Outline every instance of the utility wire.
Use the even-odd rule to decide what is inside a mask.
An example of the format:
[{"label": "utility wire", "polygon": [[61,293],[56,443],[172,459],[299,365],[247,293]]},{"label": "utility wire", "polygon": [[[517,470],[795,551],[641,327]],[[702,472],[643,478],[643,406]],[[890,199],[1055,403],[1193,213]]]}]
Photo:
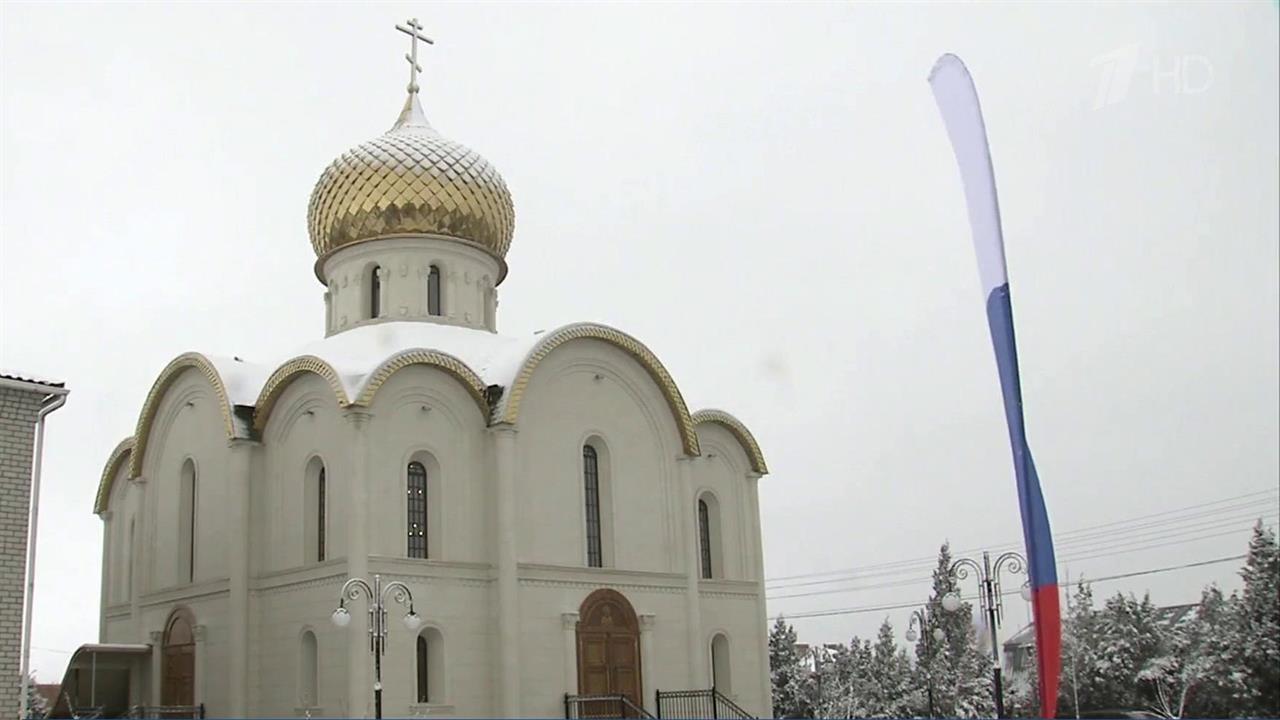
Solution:
[{"label": "utility wire", "polygon": [[[1241,524],[1244,518],[1217,521],[1212,525],[1167,530],[1160,535],[1109,540],[1104,547],[1088,546],[1059,546],[1059,561],[1066,562],[1101,558],[1228,536],[1248,530],[1258,518],[1274,521],[1280,517],[1280,510],[1260,516],[1249,515],[1247,524]],[[936,560],[928,565],[905,567],[896,571],[810,581],[766,588],[769,591],[788,591],[799,588],[858,581],[912,573],[913,577],[899,580],[886,580],[849,586],[771,596],[772,600],[834,593],[863,591],[908,585],[931,579],[932,574],[920,575],[936,567]]]},{"label": "utility wire", "polygon": [[[1056,533],[1055,537],[1060,545],[1089,536],[1104,536],[1127,532],[1135,527],[1151,527],[1163,524],[1177,524],[1191,519],[1229,512],[1247,512],[1252,515],[1253,509],[1272,498],[1262,496],[1277,496],[1280,500],[1280,489],[1271,488],[1183,507]],[[936,563],[936,556],[927,556],[826,571],[774,577],[766,580],[767,585],[780,587],[784,585],[798,586],[803,583],[786,583],[785,581],[853,574],[863,577],[872,575],[866,571],[885,570],[915,566],[930,566]],[[1017,548],[1015,542],[989,546],[984,549]],[[985,548],[978,547],[964,550],[956,550],[955,555],[979,551]],[[1220,507],[1210,510],[1200,509],[1234,503],[1229,507]],[[1140,522],[1155,518],[1167,518],[1147,523]],[[1237,502],[1245,499],[1250,499],[1245,502]]]},{"label": "utility wire", "polygon": [[[1091,584],[1156,574],[1216,564],[1244,559],[1247,555],[1241,554],[1233,556],[1178,565],[1131,572],[1072,582],[1061,583],[1060,587],[1067,588],[1084,584]],[[855,607],[829,610],[822,610],[770,616],[768,620],[772,621],[782,617],[790,620],[866,613],[918,607],[922,604],[918,601],[905,603]],[[979,598],[975,595],[961,595],[962,601],[972,601]],[[1003,591],[1002,596],[1014,595],[1020,593],[1020,589]]]},{"label": "utility wire", "polygon": [[[1237,528],[1232,530],[1163,542],[1140,544],[1136,546],[1121,544],[1102,552],[1094,552],[1090,554],[1067,554],[1057,558],[1061,562],[1075,562],[1119,555],[1125,555],[1143,551],[1238,534],[1246,528]],[[902,580],[849,587],[835,588],[777,595],[768,595],[767,600],[779,600],[832,594],[862,592],[916,585],[933,580],[931,576],[919,576]]]}]

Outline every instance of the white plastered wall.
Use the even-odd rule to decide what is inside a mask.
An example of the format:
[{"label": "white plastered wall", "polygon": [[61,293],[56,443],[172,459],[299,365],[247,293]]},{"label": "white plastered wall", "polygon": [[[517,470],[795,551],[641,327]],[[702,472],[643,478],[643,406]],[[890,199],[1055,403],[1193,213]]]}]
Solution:
[{"label": "white plastered wall", "polygon": [[601,507],[601,513],[612,526],[614,566],[621,569],[669,573],[683,570],[683,557],[676,551],[678,527],[674,525],[673,511],[677,478],[676,457],[681,452],[675,422],[660,390],[642,367],[617,347],[595,340],[574,340],[559,347],[539,363],[523,397],[518,425],[518,489],[520,562],[580,567],[586,564],[581,445],[590,436],[600,437],[608,447],[611,508]]}]

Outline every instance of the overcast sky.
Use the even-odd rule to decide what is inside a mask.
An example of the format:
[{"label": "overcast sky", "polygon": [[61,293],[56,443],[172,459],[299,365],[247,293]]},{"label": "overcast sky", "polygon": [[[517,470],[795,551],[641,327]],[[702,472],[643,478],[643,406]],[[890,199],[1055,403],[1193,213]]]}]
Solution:
[{"label": "overcast sky", "polygon": [[[334,155],[389,128],[404,101],[406,39],[392,25],[416,14],[438,44],[422,52],[424,106],[437,129],[481,152],[504,173],[518,217],[498,328],[520,334],[584,319],[613,324],[648,343],[676,378],[691,408],[724,407],[753,428],[773,471],[761,484],[767,577],[776,578],[925,558],[855,582],[781,587],[770,595],[841,590],[770,601],[770,614],[923,602],[931,556],[945,538],[968,550],[1020,539],[1014,482],[997,380],[958,174],[925,77],[940,53],[957,52],[974,73],[986,116],[1001,199],[1029,430],[1065,574],[1102,578],[1243,553],[1252,516],[1276,517],[1280,462],[1280,270],[1277,5],[1273,2],[1173,4],[655,5],[595,4],[4,4],[1,13],[0,366],[67,381],[71,400],[49,420],[39,542],[33,663],[42,679],[60,679],[70,650],[97,639],[101,526],[90,510],[103,464],[113,445],[132,433],[143,399],[162,366],[188,349],[255,359],[283,358],[323,334],[324,304],[304,221],[310,189]],[[1238,588],[1234,562],[1100,583],[1095,594],[1150,589],[1157,604],[1193,601],[1208,581]],[[890,618],[902,633],[908,610],[890,609],[794,620],[803,640],[846,641]],[[1072,550],[1066,531],[1118,522]],[[1161,526],[1120,522],[1184,507]],[[1012,599],[1007,630],[1026,621],[1024,604]]]}]

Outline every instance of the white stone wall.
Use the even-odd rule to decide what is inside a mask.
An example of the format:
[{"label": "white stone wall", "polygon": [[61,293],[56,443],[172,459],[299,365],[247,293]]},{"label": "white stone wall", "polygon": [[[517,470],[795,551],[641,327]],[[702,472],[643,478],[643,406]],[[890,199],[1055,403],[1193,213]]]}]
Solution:
[{"label": "white stone wall", "polygon": [[[339,249],[323,263],[321,271],[326,287],[326,336],[370,322],[404,320],[424,320],[494,331],[497,300],[495,288],[502,272],[498,260],[484,251],[454,239],[416,236],[353,244]],[[441,272],[441,316],[430,316],[427,295],[429,268],[434,264]],[[374,265],[380,268],[380,314],[376,319],[370,316],[370,270]]]},{"label": "white stone wall", "polygon": [[[340,409],[326,381],[303,374],[282,393],[259,440],[246,448],[248,463],[237,464],[213,389],[198,371],[183,372],[167,390],[148,442],[141,483],[118,479],[109,498],[102,639],[113,642],[155,642],[174,607],[189,607],[203,633],[198,650],[198,697],[213,717],[234,712],[232,675],[247,671],[244,711],[256,717],[371,715],[371,690],[371,678],[363,600],[350,603],[353,621],[345,630],[329,622],[341,585],[351,572],[405,581],[414,593],[417,611],[440,636],[445,660],[442,696],[418,706],[415,695],[414,636],[398,623],[403,609],[393,608],[383,671],[385,715],[490,716],[501,713],[497,538],[515,537],[520,714],[562,716],[564,694],[576,688],[576,651],[570,622],[591,590],[609,586],[623,592],[641,617],[643,698],[651,706],[654,691],[707,687],[710,638],[722,631],[733,647],[732,696],[747,709],[768,714],[758,522],[749,463],[737,441],[720,426],[698,426],[705,456],[684,462],[677,425],[661,391],[640,364],[613,345],[586,339],[567,342],[543,359],[525,391],[515,435],[515,523],[497,524],[496,436],[474,400],[455,379],[435,368],[411,365],[386,379],[369,409]],[[586,568],[581,447],[590,438],[607,447],[606,568]],[[176,577],[178,485],[183,461],[193,457],[199,468],[196,583]],[[405,466],[413,458],[429,466],[429,559],[406,558]],[[690,569],[695,490],[714,493],[719,510],[719,570],[714,579],[699,581]],[[313,457],[323,458],[327,472],[326,560],[318,563],[304,554],[305,470]],[[250,533],[247,660],[233,658],[231,539]],[[301,698],[302,632],[316,635],[319,695],[308,709]],[[250,474],[250,528],[234,526],[227,506],[236,471]],[[367,502],[366,555],[350,558],[353,498]],[[126,587],[128,519],[137,518],[134,590]],[[358,432],[367,438],[367,465],[358,468]],[[158,699],[158,688],[146,685],[139,693]]]},{"label": "white stone wall", "polygon": [[33,463],[34,426],[43,396],[36,393],[0,387],[0,714],[19,714],[21,703],[21,641],[31,483]]},{"label": "white stone wall", "polygon": [[582,444],[592,437],[602,439],[608,456],[601,457],[602,477],[607,478],[611,504],[600,503],[603,522],[612,527],[613,544],[603,553],[615,568],[655,572],[682,572],[685,559],[680,552],[676,458],[681,448],[674,419],[659,389],[637,363],[614,346],[593,340],[577,340],[555,351],[542,361],[525,391],[517,437],[518,453],[519,560],[525,562],[579,567],[586,564],[585,505],[582,477]]}]

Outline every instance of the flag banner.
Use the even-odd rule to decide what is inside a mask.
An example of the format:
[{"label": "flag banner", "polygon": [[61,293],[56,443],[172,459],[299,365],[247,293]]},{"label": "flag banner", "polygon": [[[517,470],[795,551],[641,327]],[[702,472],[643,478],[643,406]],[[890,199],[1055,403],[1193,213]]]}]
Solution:
[{"label": "flag banner", "polygon": [[947,54],[938,59],[928,79],[943,120],[960,170],[994,348],[1011,443],[1032,596],[1042,717],[1055,717],[1061,658],[1061,627],[1057,576],[1051,533],[1041,488],[1026,438],[1013,320],[997,194],[985,126],[976,89],[967,68],[957,56]]}]

